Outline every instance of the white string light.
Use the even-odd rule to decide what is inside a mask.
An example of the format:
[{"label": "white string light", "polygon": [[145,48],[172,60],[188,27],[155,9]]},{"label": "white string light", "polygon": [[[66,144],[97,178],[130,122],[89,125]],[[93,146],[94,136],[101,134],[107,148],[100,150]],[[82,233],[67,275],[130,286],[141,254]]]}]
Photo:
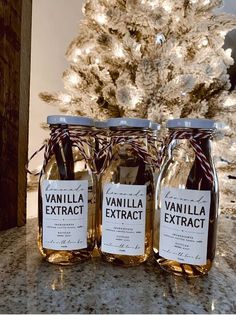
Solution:
[{"label": "white string light", "polygon": [[169,13],[173,12],[172,11],[172,7],[171,2],[166,0],[163,4],[163,6],[164,10],[168,12]]},{"label": "white string light", "polygon": [[141,91],[136,88],[137,87],[131,86],[130,91],[130,105],[131,109],[135,109],[137,105],[142,99],[141,95]]},{"label": "white string light", "polygon": [[226,56],[230,58],[232,55],[232,49],[230,48],[226,49],[225,52]]},{"label": "white string light", "polygon": [[96,14],[95,20],[101,25],[102,25],[106,24],[107,20],[107,16],[104,14],[98,14],[97,16]]},{"label": "white string light", "polygon": [[86,45],[85,47],[81,48],[77,48],[73,51],[72,55],[72,59],[74,63],[77,63],[79,61],[79,57],[84,55],[88,55],[91,51],[93,47],[93,45]]},{"label": "white string light", "polygon": [[75,64],[78,60],[78,57],[81,56],[82,52],[82,50],[78,48],[76,48],[73,52],[72,57],[73,55],[72,59]]},{"label": "white string light", "polygon": [[219,34],[222,38],[225,38],[228,32],[226,31],[220,31]]},{"label": "white string light", "polygon": [[59,96],[59,100],[65,104],[69,104],[70,103],[72,99],[71,95],[67,94],[60,94]]},{"label": "white string light", "polygon": [[81,81],[81,78],[78,74],[74,73],[70,75],[68,79],[70,82],[71,83],[74,85],[78,85]]},{"label": "white string light", "polygon": [[149,6],[153,9],[159,5],[159,0],[141,0],[141,4],[144,4]]},{"label": "white string light", "polygon": [[121,58],[125,57],[124,51],[122,45],[118,43],[116,43],[114,49],[114,55],[119,58]]},{"label": "white string light", "polygon": [[230,97],[229,95],[223,104],[224,107],[228,107],[235,106],[236,104],[236,99],[232,94]]},{"label": "white string light", "polygon": [[183,59],[183,51],[182,47],[178,46],[177,48],[176,46],[175,53],[176,51],[176,56],[181,59],[182,57]]}]

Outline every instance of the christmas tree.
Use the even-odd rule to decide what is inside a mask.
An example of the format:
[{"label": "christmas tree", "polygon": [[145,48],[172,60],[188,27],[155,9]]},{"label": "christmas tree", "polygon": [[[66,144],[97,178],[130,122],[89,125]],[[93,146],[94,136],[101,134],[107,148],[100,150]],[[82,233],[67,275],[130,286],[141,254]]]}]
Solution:
[{"label": "christmas tree", "polygon": [[223,121],[226,125],[225,134],[215,145],[215,154],[223,196],[222,201],[225,208],[233,206],[236,191],[233,176],[236,172],[236,164],[234,156],[236,149],[236,131],[234,127],[236,119],[236,93],[229,91],[231,86],[228,73],[228,69],[234,62],[231,56],[231,49],[223,49],[225,37],[228,32],[236,27],[236,17],[226,14],[216,14],[214,10],[223,4],[221,0],[88,0],[84,2],[83,12],[85,17],[80,26],[78,36],[72,42],[67,51],[67,56],[70,66],[63,74],[63,78],[66,92],[50,93],[40,93],[41,98],[51,104],[57,104],[64,113],[76,115],[83,115],[103,120],[112,117],[133,117],[148,118],[163,125],[168,119],[180,117],[207,118]]}]

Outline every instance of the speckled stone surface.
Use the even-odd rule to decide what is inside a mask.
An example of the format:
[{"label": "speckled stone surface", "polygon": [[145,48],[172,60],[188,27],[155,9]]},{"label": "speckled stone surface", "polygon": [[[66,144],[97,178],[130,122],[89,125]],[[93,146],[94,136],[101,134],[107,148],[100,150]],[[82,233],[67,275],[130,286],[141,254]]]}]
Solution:
[{"label": "speckled stone surface", "polygon": [[236,249],[236,216],[227,217],[221,214],[219,229],[217,257],[214,266],[208,276],[189,280],[171,275],[162,271],[151,261],[135,268],[125,268],[113,266],[98,259],[71,267],[62,267],[51,265],[43,261],[38,253],[36,241],[36,220],[29,220],[26,227],[0,232],[0,313],[130,313],[236,313],[236,269],[235,265]]}]

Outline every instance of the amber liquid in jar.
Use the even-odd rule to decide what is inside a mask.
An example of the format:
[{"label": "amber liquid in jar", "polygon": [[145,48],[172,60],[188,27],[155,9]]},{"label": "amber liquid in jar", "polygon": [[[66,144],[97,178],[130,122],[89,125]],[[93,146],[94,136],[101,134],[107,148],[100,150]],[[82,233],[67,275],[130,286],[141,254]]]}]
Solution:
[{"label": "amber liquid in jar", "polygon": [[[183,275],[189,277],[194,277],[203,275],[208,273],[212,266],[215,255],[219,200],[219,193],[218,182],[211,154],[211,139],[202,139],[197,142],[203,150],[209,163],[210,163],[214,176],[214,182],[212,183],[207,179],[191,145],[189,140],[175,140],[170,146],[168,152],[168,156],[165,161],[159,177],[158,188],[156,192],[157,208],[154,221],[154,256],[161,268],[176,275]],[[166,222],[173,223],[171,229],[173,228],[168,236],[176,239],[175,246],[175,255],[179,255],[179,259],[168,259],[163,257],[160,253],[160,224],[165,224]],[[198,255],[192,252],[194,245],[193,240],[197,241],[197,237],[202,234],[200,228],[205,226],[205,233],[207,233],[206,245],[201,238],[198,242],[202,242],[201,246],[206,246],[206,259],[204,264],[180,262],[185,257],[192,256],[196,259]],[[176,189],[186,193],[182,195],[183,204],[187,205],[185,209],[181,204],[176,204],[171,208],[172,203],[169,204],[170,198],[162,199],[161,196],[163,189],[167,189],[168,197],[173,197],[173,191],[170,189]],[[185,246],[190,250],[181,252],[183,248],[183,234],[176,229],[177,223],[181,225],[184,230],[189,225],[195,227],[194,231],[187,234],[188,242],[184,241]],[[205,219],[199,214],[204,214],[205,210],[202,206],[207,205],[206,199],[209,194],[209,219]],[[161,222],[160,213],[163,207],[173,210],[166,214],[165,219]],[[191,207],[186,204],[193,202],[191,200],[197,200],[201,207]],[[168,244],[165,250],[168,251],[170,247]],[[184,213],[190,213],[190,216],[185,215]],[[198,131],[193,129],[193,133]],[[163,229],[163,233],[167,230]]]},{"label": "amber liquid in jar", "polygon": [[[113,154],[111,163],[101,176],[101,197],[98,218],[98,245],[102,259],[115,264],[123,266],[131,266],[138,265],[148,259],[152,252],[152,230],[154,206],[154,192],[153,173],[151,167],[144,163],[143,159],[133,152],[132,146],[124,142],[113,147]],[[147,141],[145,137],[140,137],[139,141],[143,147],[147,148]],[[126,133],[124,130],[124,137]]]},{"label": "amber liquid in jar", "polygon": [[[41,176],[39,186],[39,217],[38,215],[39,222],[38,245],[40,251],[45,260],[51,263],[63,265],[69,265],[89,259],[93,251],[95,244],[95,235],[96,227],[95,218],[96,190],[95,179],[91,170],[78,148],[72,148],[69,137],[58,143],[54,148],[54,153],[46,165],[45,171]],[[84,147],[88,155],[91,153],[89,148],[86,144]],[[47,213],[47,220],[45,217]]]}]

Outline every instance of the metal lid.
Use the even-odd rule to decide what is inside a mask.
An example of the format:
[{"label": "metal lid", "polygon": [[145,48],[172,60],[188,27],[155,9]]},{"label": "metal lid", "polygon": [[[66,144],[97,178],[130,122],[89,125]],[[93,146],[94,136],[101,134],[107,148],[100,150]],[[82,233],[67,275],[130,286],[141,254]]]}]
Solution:
[{"label": "metal lid", "polygon": [[60,124],[65,125],[69,125],[86,126],[94,126],[94,120],[90,118],[77,116],[56,115],[53,115],[47,117],[47,123],[51,125],[56,125]]},{"label": "metal lid", "polygon": [[154,131],[156,130],[160,130],[161,128],[160,124],[153,122],[151,122],[150,129]]},{"label": "metal lid", "polygon": [[215,128],[218,130],[225,130],[229,128],[229,127],[226,123],[222,122],[220,122],[216,121],[215,124]]},{"label": "metal lid", "polygon": [[204,119],[197,119],[183,118],[181,119],[175,119],[167,121],[167,128],[182,128],[201,129],[216,129],[216,123],[214,120]]},{"label": "metal lid", "polygon": [[95,127],[99,129],[102,129],[107,128],[107,121],[94,121]]},{"label": "metal lid", "polygon": [[113,118],[107,120],[107,127],[113,127],[130,128],[128,127],[135,128],[150,128],[150,120],[145,119],[133,118]]}]

